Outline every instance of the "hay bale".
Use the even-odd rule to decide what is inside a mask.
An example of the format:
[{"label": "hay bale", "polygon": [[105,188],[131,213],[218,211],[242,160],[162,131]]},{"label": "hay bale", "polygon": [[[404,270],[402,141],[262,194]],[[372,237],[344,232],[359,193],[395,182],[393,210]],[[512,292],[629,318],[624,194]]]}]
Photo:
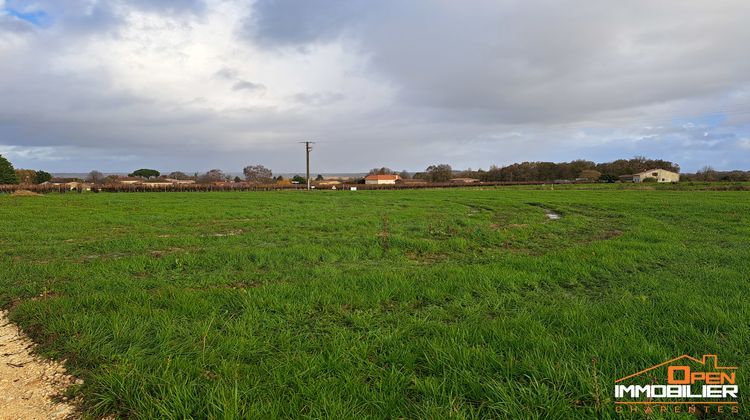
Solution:
[{"label": "hay bale", "polygon": [[13,195],[11,196],[41,196],[40,194],[27,190],[17,190],[11,194]]}]

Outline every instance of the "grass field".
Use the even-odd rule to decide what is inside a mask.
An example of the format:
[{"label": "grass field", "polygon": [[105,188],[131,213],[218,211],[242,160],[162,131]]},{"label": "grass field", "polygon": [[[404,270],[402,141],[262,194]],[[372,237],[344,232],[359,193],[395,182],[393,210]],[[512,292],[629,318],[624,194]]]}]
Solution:
[{"label": "grass field", "polygon": [[[722,361],[741,366],[737,374],[742,404],[748,406],[750,332],[750,192],[657,190],[649,191],[503,188],[407,191],[215,193],[72,194],[37,197],[0,197],[0,305],[32,336],[45,356],[67,360],[68,368],[85,383],[70,392],[82,396],[84,412],[92,416],[267,418],[274,417],[539,418],[614,417],[613,380],[682,354],[718,353]],[[560,214],[560,220],[549,220],[547,210]]]}]

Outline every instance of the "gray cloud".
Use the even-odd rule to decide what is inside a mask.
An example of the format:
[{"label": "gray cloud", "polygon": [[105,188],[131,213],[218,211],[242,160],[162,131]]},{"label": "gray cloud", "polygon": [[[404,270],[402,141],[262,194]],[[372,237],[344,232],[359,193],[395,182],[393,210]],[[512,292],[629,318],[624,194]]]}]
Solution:
[{"label": "gray cloud", "polygon": [[[365,0],[311,0],[307,1],[283,0],[256,0],[253,4],[253,12],[246,25],[245,34],[252,37],[261,44],[272,47],[295,46],[302,46],[309,43],[330,41],[340,36],[342,31],[356,25],[368,13],[368,7],[381,7]],[[385,0],[382,4],[387,4],[389,0]]]},{"label": "gray cloud", "polygon": [[30,23],[10,16],[6,16],[0,15],[0,33],[4,32],[9,33],[22,33],[31,32],[35,29]]},{"label": "gray cloud", "polygon": [[[750,90],[750,58],[741,42],[750,38],[750,2],[730,0],[719,3],[699,0],[613,3],[544,0],[540,2],[480,0],[470,3],[424,0],[367,2],[363,0],[261,0],[65,1],[40,0],[33,2],[53,19],[50,28],[37,28],[8,16],[0,16],[0,96],[14,100],[0,102],[0,149],[24,166],[35,165],[54,170],[127,170],[142,164],[190,171],[219,167],[231,170],[255,161],[285,172],[303,167],[296,141],[311,138],[321,141],[314,154],[315,164],[329,171],[347,171],[383,165],[414,170],[436,162],[449,162],[457,167],[484,167],[521,160],[611,159],[641,154],[678,161],[688,171],[709,163],[718,168],[745,167],[750,159],[750,115],[746,108]],[[222,32],[223,26],[202,28],[213,14],[237,19],[233,40],[227,45],[213,39],[195,49],[194,43]],[[148,12],[150,18],[133,26],[130,11]],[[84,48],[106,42],[118,48],[89,51]],[[706,114],[725,116],[714,121],[700,122]]]},{"label": "gray cloud", "polygon": [[750,39],[750,27],[742,23],[750,16],[750,4],[742,1],[723,3],[721,7],[700,1],[664,2],[639,1],[619,4],[591,3],[582,8],[580,2],[566,1],[520,2],[516,1],[479,1],[469,6],[459,2],[436,2],[425,0],[378,3],[378,11],[367,10],[371,3],[324,0],[307,1],[303,9],[296,8],[291,1],[260,0],[254,5],[256,40],[271,45],[309,44],[345,34],[372,58],[373,70],[399,86],[402,101],[415,106],[444,109],[469,117],[475,115],[484,119],[490,114],[495,122],[518,123],[567,122],[591,117],[600,112],[725,93],[738,86],[750,84],[750,55],[738,53],[738,39]]},{"label": "gray cloud", "polygon": [[233,91],[238,91],[247,90],[251,91],[264,90],[266,87],[261,84],[259,84],[243,80],[239,80],[232,87]]},{"label": "gray cloud", "polygon": [[310,106],[327,106],[343,100],[346,98],[345,94],[332,92],[315,92],[313,93],[298,93],[293,96],[294,101],[303,105]]}]

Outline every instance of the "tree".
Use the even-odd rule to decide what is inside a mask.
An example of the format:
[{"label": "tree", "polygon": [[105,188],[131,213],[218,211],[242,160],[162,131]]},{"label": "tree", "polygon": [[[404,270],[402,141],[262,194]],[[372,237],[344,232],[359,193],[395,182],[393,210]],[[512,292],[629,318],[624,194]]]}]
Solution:
[{"label": "tree", "polygon": [[87,176],[86,178],[86,182],[89,182],[95,184],[103,184],[105,181],[105,175],[99,171],[95,170],[92,170]]},{"label": "tree", "polygon": [[16,175],[13,167],[11,163],[7,159],[0,155],[0,184],[18,184],[18,179]]},{"label": "tree", "polygon": [[158,177],[160,176],[160,172],[156,170],[152,169],[139,169],[128,175],[128,176],[133,177],[142,177],[147,179]]},{"label": "tree", "polygon": [[49,173],[45,171],[41,170],[37,171],[36,172],[35,183],[37,184],[41,184],[48,181],[52,179],[52,175]]},{"label": "tree", "polygon": [[697,172],[698,178],[699,179],[705,181],[715,181],[717,177],[717,173],[712,166],[704,166],[702,169]]},{"label": "tree", "polygon": [[451,166],[447,164],[441,164],[437,165],[432,165],[427,168],[426,171],[429,177],[429,180],[433,182],[446,182],[451,179],[453,175]]},{"label": "tree", "polygon": [[608,183],[613,183],[617,181],[618,179],[618,177],[614,175],[610,174],[605,174],[600,176],[599,180]]},{"label": "tree", "polygon": [[235,176],[234,180],[232,180],[236,183],[238,183],[242,182],[241,178],[239,176]]},{"label": "tree", "polygon": [[587,169],[580,172],[579,177],[593,181],[597,181],[601,177],[601,173],[599,171],[591,169]]},{"label": "tree", "polygon": [[323,181],[324,179],[324,177],[320,174],[318,174],[316,178],[316,181]]},{"label": "tree", "polygon": [[379,168],[374,168],[369,171],[368,175],[388,175],[395,174],[396,172],[386,167],[383,167]]},{"label": "tree", "polygon": [[16,177],[19,183],[28,185],[34,183],[36,178],[36,171],[27,169],[16,169],[15,171]]},{"label": "tree", "polygon": [[167,175],[167,178],[171,179],[180,180],[188,180],[193,179],[192,177],[184,173],[179,171],[175,171]]},{"label": "tree", "polygon": [[217,169],[212,169],[204,174],[197,177],[197,182],[203,184],[207,184],[221,181],[225,179],[225,175],[221,170]]},{"label": "tree", "polygon": [[303,184],[307,182],[305,178],[299,175],[296,175],[292,178],[292,182],[295,183]]},{"label": "tree", "polygon": [[244,167],[243,172],[247,181],[252,182],[264,183],[268,183],[272,180],[273,176],[272,171],[262,165],[253,165]]},{"label": "tree", "polygon": [[401,179],[410,179],[411,177],[410,173],[408,171],[404,170],[400,172],[399,175]]}]

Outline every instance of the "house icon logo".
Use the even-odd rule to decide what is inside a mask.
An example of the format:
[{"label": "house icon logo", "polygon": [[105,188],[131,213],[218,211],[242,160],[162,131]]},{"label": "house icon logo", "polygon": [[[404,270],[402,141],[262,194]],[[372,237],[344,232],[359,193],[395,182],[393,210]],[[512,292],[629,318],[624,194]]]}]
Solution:
[{"label": "house icon logo", "polygon": [[739,413],[739,389],[736,376],[737,366],[721,366],[717,354],[706,354],[699,358],[683,355],[658,364],[616,380],[614,388],[615,410],[619,413],[643,412],[647,414],[656,412],[693,413]]}]

